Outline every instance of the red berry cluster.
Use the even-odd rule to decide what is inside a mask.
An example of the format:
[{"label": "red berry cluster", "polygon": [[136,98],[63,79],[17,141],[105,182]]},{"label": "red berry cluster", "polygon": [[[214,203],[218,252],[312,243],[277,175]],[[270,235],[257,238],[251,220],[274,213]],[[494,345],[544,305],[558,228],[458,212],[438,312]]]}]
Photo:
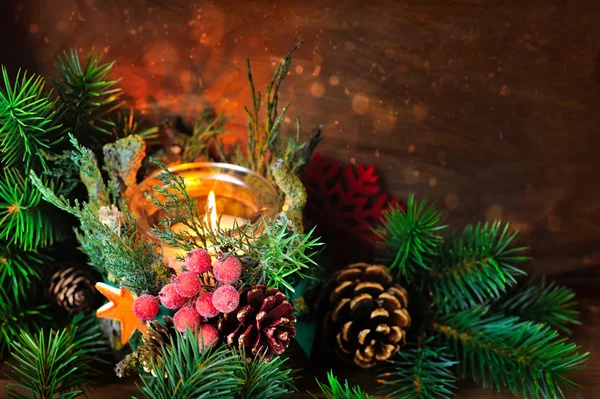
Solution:
[{"label": "red berry cluster", "polygon": [[[206,323],[202,324],[201,318],[207,319],[215,317],[222,313],[230,313],[238,307],[240,298],[239,292],[232,284],[240,279],[242,272],[242,263],[236,255],[221,256],[213,264],[211,256],[205,249],[198,248],[188,252],[185,258],[186,271],[173,278],[171,282],[163,287],[159,294],[160,303],[168,309],[177,310],[173,318],[174,326],[181,332],[185,332],[188,327],[193,330],[197,328],[201,335],[201,346],[213,346],[218,341],[218,331],[211,325]],[[158,302],[156,298],[150,295],[144,295],[137,298],[134,304],[134,312],[138,318],[144,322],[155,318],[158,312]],[[211,267],[215,278],[221,285],[212,292],[202,292],[202,284],[199,276],[209,271]]]}]

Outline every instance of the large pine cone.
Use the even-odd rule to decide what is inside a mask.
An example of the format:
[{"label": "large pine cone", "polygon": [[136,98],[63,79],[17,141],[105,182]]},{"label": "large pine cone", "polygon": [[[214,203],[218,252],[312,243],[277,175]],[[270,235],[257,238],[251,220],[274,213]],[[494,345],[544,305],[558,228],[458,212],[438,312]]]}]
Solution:
[{"label": "large pine cone", "polygon": [[87,266],[79,265],[69,265],[59,269],[51,276],[48,287],[48,296],[57,306],[67,311],[80,312],[84,312],[95,307],[98,299],[98,295],[95,286],[96,280]]},{"label": "large pine cone", "polygon": [[246,356],[250,358],[257,355],[264,355],[264,359],[269,361],[276,355],[283,353],[296,333],[295,324],[296,318],[293,313],[292,306],[283,293],[277,289],[268,289],[264,286],[256,286],[242,289],[240,293],[240,302],[238,307],[235,311],[222,315],[218,323],[218,329],[225,342],[231,346],[235,345],[245,349]]},{"label": "large pine cone", "polygon": [[143,334],[142,337],[143,345],[138,348],[138,360],[146,372],[152,372],[153,374],[152,359],[157,365],[163,355],[163,350],[171,347],[171,340],[175,340],[178,333],[171,317],[163,316],[164,324],[156,320],[151,321],[148,325],[147,334]]},{"label": "large pine cone", "polygon": [[336,272],[330,285],[331,290],[328,300],[329,312],[326,316],[327,335],[335,337],[336,351],[341,358],[347,360],[353,359],[358,366],[368,368],[375,366],[377,362],[386,360],[399,351],[401,346],[405,341],[405,330],[410,324],[410,317],[407,310],[407,293],[405,289],[394,283],[385,266],[356,263]]}]

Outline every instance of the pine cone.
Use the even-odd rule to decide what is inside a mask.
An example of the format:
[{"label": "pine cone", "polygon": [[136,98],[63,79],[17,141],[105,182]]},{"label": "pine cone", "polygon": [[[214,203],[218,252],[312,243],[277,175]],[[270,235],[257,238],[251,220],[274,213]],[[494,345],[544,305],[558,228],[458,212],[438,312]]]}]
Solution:
[{"label": "pine cone", "polygon": [[165,316],[163,318],[164,324],[156,320],[151,321],[148,325],[148,329],[147,334],[142,335],[143,344],[138,350],[138,356],[139,362],[143,367],[146,372],[153,372],[152,363],[152,359],[156,363],[160,362],[160,359],[163,355],[163,350],[171,347],[171,340],[176,338],[178,332],[174,326],[172,318]]},{"label": "pine cone", "polygon": [[67,311],[82,312],[92,309],[95,305],[98,297],[95,287],[95,280],[91,272],[86,268],[79,266],[66,266],[58,270],[51,276],[48,287],[48,294],[51,300],[59,307]]},{"label": "pine cone", "polygon": [[296,333],[295,324],[296,318],[292,310],[292,306],[283,293],[277,289],[268,289],[264,286],[256,286],[242,289],[240,293],[240,304],[235,311],[222,315],[218,323],[218,329],[223,340],[230,346],[237,345],[244,349],[248,358],[264,353],[265,360],[269,361],[276,355],[283,353]]},{"label": "pine cone", "polygon": [[399,351],[400,347],[405,341],[405,330],[410,324],[410,317],[407,311],[407,293],[405,289],[394,283],[385,266],[357,263],[338,271],[333,277],[327,306],[331,310],[326,316],[327,335],[331,337],[335,336],[336,351],[341,358],[347,360],[353,359],[355,364],[363,368],[369,368],[375,366],[377,362],[386,360]]}]

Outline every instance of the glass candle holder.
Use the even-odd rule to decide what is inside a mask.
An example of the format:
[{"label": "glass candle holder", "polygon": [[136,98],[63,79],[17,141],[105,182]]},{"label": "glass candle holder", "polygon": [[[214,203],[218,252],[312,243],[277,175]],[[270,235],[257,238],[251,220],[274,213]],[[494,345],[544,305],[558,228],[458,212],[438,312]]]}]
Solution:
[{"label": "glass candle holder", "polygon": [[[202,213],[207,207],[207,203],[211,190],[214,194],[215,208],[221,217],[219,227],[225,229],[233,227],[234,220],[241,226],[249,221],[253,223],[263,218],[270,219],[275,218],[279,210],[279,197],[275,186],[262,176],[246,168],[232,164],[199,162],[182,164],[168,169],[177,177],[183,177],[189,195],[196,198],[198,211]],[[152,200],[144,194],[150,193],[160,200],[162,196],[155,190],[155,186],[162,186],[162,182],[157,178],[159,171],[140,183],[135,189],[130,199],[129,206],[133,216],[137,218],[138,231],[147,238],[159,243],[163,250],[163,255],[168,263],[174,262],[177,255],[183,255],[183,249],[169,247],[166,243],[161,243],[159,238],[152,232],[152,228],[157,225],[164,216],[164,212],[153,204]],[[170,226],[177,230],[180,226]]]}]

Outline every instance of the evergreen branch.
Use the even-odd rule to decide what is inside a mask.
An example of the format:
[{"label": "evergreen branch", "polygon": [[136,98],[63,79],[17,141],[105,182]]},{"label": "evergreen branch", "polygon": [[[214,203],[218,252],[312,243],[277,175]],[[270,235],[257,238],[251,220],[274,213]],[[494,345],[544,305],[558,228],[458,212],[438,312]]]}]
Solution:
[{"label": "evergreen branch", "polygon": [[5,240],[8,244],[17,246],[25,250],[35,249],[41,246],[47,246],[65,237],[60,225],[52,223],[50,215],[41,209],[41,194],[32,186],[30,182],[15,169],[7,167],[0,179],[0,239]]},{"label": "evergreen branch", "polygon": [[149,376],[143,379],[140,389],[145,398],[149,399],[220,398],[234,398],[240,391],[240,385],[241,381],[237,376],[244,373],[237,354],[222,346],[212,350],[200,351],[197,335],[188,329],[186,336],[180,335],[172,341],[170,347],[163,346],[163,355],[159,363],[152,359],[152,368],[158,377]]},{"label": "evergreen branch", "polygon": [[134,135],[137,135],[141,137],[147,142],[152,142],[159,138],[159,128],[156,126],[149,126],[145,123],[143,116],[132,107],[124,111],[117,112],[116,123],[113,132],[115,139],[123,138]]},{"label": "evergreen branch", "polygon": [[[194,126],[193,134],[186,142],[182,158],[182,162],[192,162],[197,161],[203,158],[210,159],[210,145],[211,139],[215,144],[221,158],[225,158],[224,149],[219,144],[217,138],[224,134],[229,134],[225,126],[229,118],[225,114],[221,113],[217,114],[213,109],[205,109],[196,122]],[[225,159],[220,160],[225,162]]]},{"label": "evergreen branch", "polygon": [[49,261],[48,257],[33,251],[25,251],[9,246],[4,243],[0,243],[0,286],[8,288],[12,291],[13,298],[18,299],[20,294],[25,294],[25,290],[30,287],[33,280],[38,280],[40,276],[39,270],[45,262]]},{"label": "evergreen branch", "polygon": [[101,148],[103,144],[111,140],[112,131],[115,127],[113,112],[121,108],[124,104],[120,99],[121,89],[116,86],[119,81],[110,79],[109,75],[114,63],[106,64],[101,64],[101,55],[93,51],[89,52],[82,64],[76,49],[72,49],[68,52],[64,52],[63,56],[58,58],[54,67],[59,71],[60,77],[54,81],[64,106],[63,111],[63,118],[65,125],[84,147],[97,151]]},{"label": "evergreen branch", "polygon": [[380,238],[378,244],[378,260],[386,264],[391,271],[395,271],[396,275],[409,282],[413,280],[419,272],[431,270],[433,265],[433,260],[437,255],[442,242],[440,233],[446,226],[440,224],[441,215],[433,205],[428,206],[426,198],[417,202],[412,193],[407,200],[406,210],[399,206],[385,211],[383,215],[383,226],[375,230],[376,235]]},{"label": "evergreen branch", "polygon": [[[328,380],[327,385],[317,380],[318,385],[324,395],[325,399],[374,399],[374,397],[363,392],[360,387],[351,388],[347,380],[345,382],[343,386],[334,375],[332,371],[329,371],[327,375]],[[316,395],[310,395],[314,398],[318,398]]]},{"label": "evergreen branch", "polygon": [[558,285],[554,282],[547,284],[545,278],[540,281],[532,279],[527,283],[506,295],[504,299],[493,305],[495,309],[508,315],[517,316],[522,319],[541,323],[545,323],[565,333],[570,333],[569,325],[574,324],[579,325],[579,312],[573,308],[576,304],[575,299],[575,293],[570,289],[566,287]]},{"label": "evergreen branch", "polygon": [[544,324],[520,321],[517,317],[507,317],[502,314],[488,314],[486,308],[475,308],[443,316],[433,324],[433,330],[441,336],[453,350],[459,362],[458,371],[463,378],[469,376],[475,381],[481,382],[485,387],[508,387],[513,393],[538,398],[551,398],[564,397],[562,388],[577,385],[568,378],[567,374],[582,368],[589,353],[578,354],[579,347],[565,338],[560,338],[557,332]]},{"label": "evergreen branch", "polygon": [[[99,373],[93,368],[93,362],[98,359],[98,354],[105,350],[99,325],[96,319],[86,315],[78,315],[73,319],[73,324],[60,331],[48,331],[40,330],[34,336],[26,332],[21,333],[17,342],[13,343],[12,353],[17,363],[10,365],[15,382],[8,385],[7,390],[10,397],[22,399],[29,398],[56,398],[71,399],[83,394],[85,386]],[[23,390],[30,393],[26,395],[19,392]]]},{"label": "evergreen branch", "polygon": [[9,295],[5,290],[4,284],[0,289],[0,357],[3,357],[5,350],[15,341],[19,334],[32,330],[37,326],[39,321],[45,317],[47,306],[43,305],[32,305],[30,299],[30,293],[19,292],[15,295]]},{"label": "evergreen branch", "polygon": [[234,399],[287,399],[293,392],[297,391],[293,383],[293,370],[286,367],[286,359],[279,356],[268,362],[264,361],[261,356],[255,356],[251,361],[247,362],[243,350],[236,358],[240,365],[240,369],[235,373],[240,382],[239,391],[236,391]]},{"label": "evergreen branch", "polygon": [[27,74],[19,71],[12,85],[5,67],[1,67],[4,84],[0,83],[0,159],[7,167],[19,167],[27,170],[40,166],[44,169],[48,169],[43,155],[44,151],[57,144],[61,139],[58,135],[61,126],[55,123],[56,115],[55,109],[56,101],[50,98],[51,94],[44,91],[44,78],[35,75],[27,76]]},{"label": "evergreen branch", "polygon": [[432,338],[427,338],[417,346],[404,348],[397,354],[397,360],[391,361],[391,365],[384,374],[379,375],[379,382],[383,384],[382,392],[386,398],[395,399],[448,399],[454,396],[455,382],[455,377],[452,369],[457,362],[450,360],[446,347],[433,342]]},{"label": "evergreen branch", "polygon": [[516,284],[516,277],[527,274],[514,265],[529,259],[519,254],[526,248],[509,248],[517,233],[509,233],[509,224],[502,226],[501,222],[487,223],[483,224],[470,225],[466,227],[460,237],[452,237],[446,240],[440,254],[439,263],[435,269],[430,272],[429,290],[433,295],[435,305],[447,310],[464,309],[497,299],[510,287]]}]

